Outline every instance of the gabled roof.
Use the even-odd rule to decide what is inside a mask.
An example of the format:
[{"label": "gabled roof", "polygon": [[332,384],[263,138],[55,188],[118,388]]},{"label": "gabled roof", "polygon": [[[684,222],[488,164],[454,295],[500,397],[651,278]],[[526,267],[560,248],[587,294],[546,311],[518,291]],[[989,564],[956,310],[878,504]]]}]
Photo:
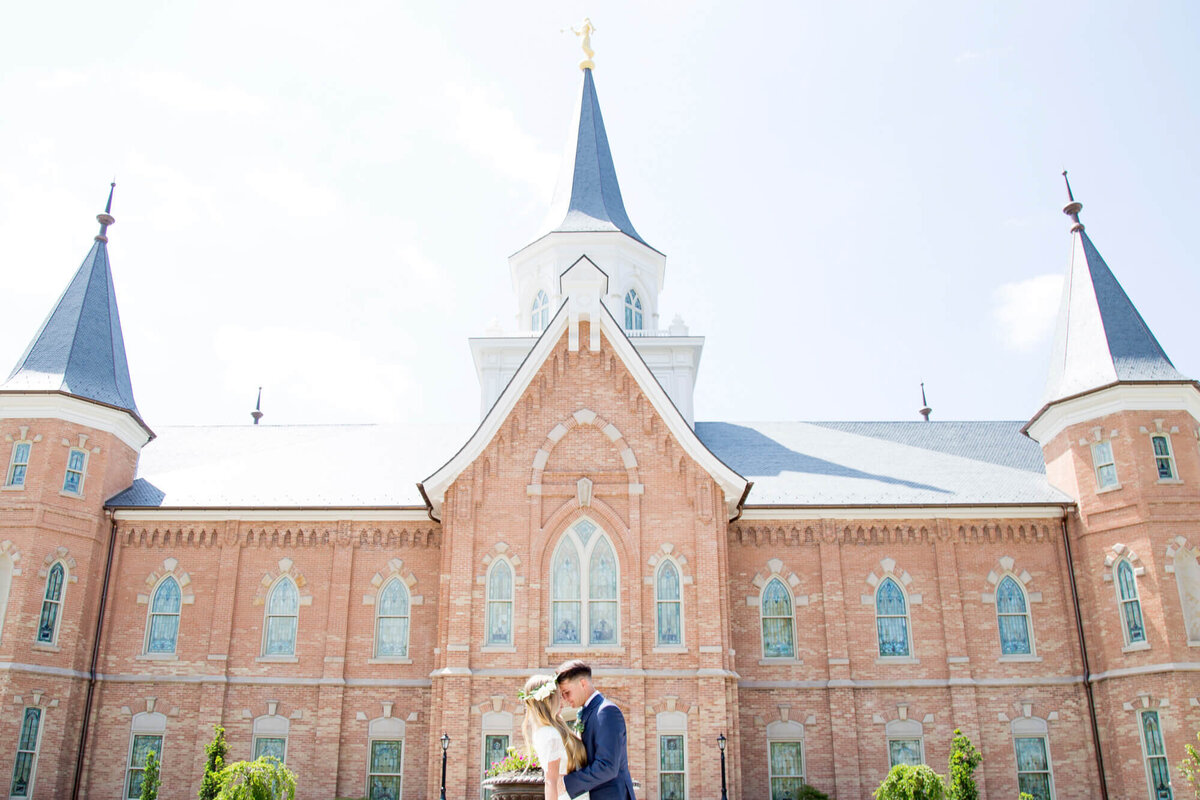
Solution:
[{"label": "gabled roof", "polygon": [[104,228],[112,218],[101,214],[103,228],[78,270],[0,390],[7,392],[59,392],[130,412],[140,421],[140,416],[134,399],[110,267]]},{"label": "gabled roof", "polygon": [[1076,222],[1073,228],[1072,253],[1060,308],[1049,374],[1043,402],[1048,404],[1119,382],[1139,382],[1188,381],[1187,377],[1178,372],[1080,224]]},{"label": "gabled roof", "polygon": [[644,245],[649,246],[636,231],[625,210],[614,164],[597,96],[591,69],[584,69],[581,94],[563,157],[562,168],[551,207],[541,233],[564,232],[622,232]]},{"label": "gabled roof", "polygon": [[[735,517],[751,485],[705,446],[670,399],[618,323],[603,304],[585,292],[577,292],[568,296],[535,345],[471,437],[447,463],[419,485],[429,505],[431,515],[439,519],[445,492],[458,476],[479,457],[516,406],[523,394],[569,329],[571,338],[578,337],[579,308],[589,309],[589,335],[598,323],[599,329],[683,450],[717,482],[724,494],[728,516]],[[588,267],[600,271],[584,256],[572,267]],[[599,337],[588,337],[598,345]],[[579,340],[578,347],[589,346]],[[562,274],[565,280],[570,268]],[[564,293],[569,290],[564,281]]]}]

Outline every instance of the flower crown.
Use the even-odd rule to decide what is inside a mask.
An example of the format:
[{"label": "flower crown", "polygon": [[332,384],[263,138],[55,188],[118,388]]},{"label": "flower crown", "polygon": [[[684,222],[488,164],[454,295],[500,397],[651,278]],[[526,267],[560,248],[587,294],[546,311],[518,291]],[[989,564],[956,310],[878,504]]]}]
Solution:
[{"label": "flower crown", "polygon": [[544,701],[557,691],[557,684],[553,678],[532,691],[527,693],[523,690],[518,691],[517,696],[519,700],[524,701],[533,700],[540,701]]}]

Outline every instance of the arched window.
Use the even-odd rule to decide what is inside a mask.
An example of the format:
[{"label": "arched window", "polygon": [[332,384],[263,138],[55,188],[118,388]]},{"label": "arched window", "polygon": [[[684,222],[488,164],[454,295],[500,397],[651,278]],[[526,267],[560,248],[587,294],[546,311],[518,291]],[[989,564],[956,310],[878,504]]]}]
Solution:
[{"label": "arched window", "polygon": [[[1173,557],[1174,574],[1180,599],[1188,644],[1200,644],[1200,562],[1194,549],[1179,549]],[[0,564],[0,583],[3,582],[2,564]],[[0,594],[0,603],[4,602]]]},{"label": "arched window", "polygon": [[268,595],[264,631],[264,644],[263,651],[265,656],[295,656],[297,631],[299,598],[297,587],[290,577],[285,576],[278,581]]},{"label": "arched window", "polygon": [[175,653],[180,619],[181,595],[178,581],[169,576],[159,583],[153,594],[148,619],[145,647],[145,653]]},{"label": "arched window", "polygon": [[534,331],[542,331],[547,327],[549,319],[549,299],[543,290],[539,290],[536,295],[533,302],[531,312],[531,329]]},{"label": "arched window", "polygon": [[513,617],[513,573],[510,565],[506,559],[498,559],[492,564],[487,577],[487,625],[486,644],[492,646],[512,645],[513,641],[512,627]]},{"label": "arched window", "polygon": [[768,582],[763,591],[760,602],[762,630],[763,658],[795,658],[793,608],[791,594],[784,584],[776,577]]},{"label": "arched window", "polygon": [[58,626],[66,579],[66,571],[62,562],[56,562],[49,570],[38,627],[37,642],[49,644],[56,644]]},{"label": "arched window", "polygon": [[631,289],[625,296],[625,330],[643,330],[643,309],[642,302],[636,291]]},{"label": "arched window", "polygon": [[618,566],[609,538],[590,520],[582,519],[564,533],[551,562],[552,645],[614,645],[619,644]]},{"label": "arched window", "polygon": [[880,583],[876,592],[876,606],[877,634],[880,657],[910,657],[909,624],[905,595],[895,580],[889,577]]},{"label": "arched window", "polygon": [[253,758],[256,760],[261,757],[267,756],[275,758],[282,762],[286,761],[287,744],[290,727],[289,720],[281,715],[257,717],[254,721],[252,730],[253,736]]},{"label": "arched window", "polygon": [[1170,774],[1170,766],[1165,749],[1159,715],[1156,710],[1145,710],[1139,712],[1146,770],[1150,791],[1150,796],[1156,800],[1160,798],[1172,800],[1173,796]]},{"label": "arched window", "polygon": [[40,740],[42,708],[37,707],[25,707],[21,725],[16,743],[16,752],[9,794],[10,798],[26,798],[31,795],[36,774],[37,758]]},{"label": "arched window", "polygon": [[766,731],[768,750],[768,769],[770,792],[770,797],[788,798],[798,796],[805,783],[805,732],[803,724],[793,721],[775,721],[767,725]]},{"label": "arched window", "polygon": [[3,632],[8,600],[10,592],[14,566],[11,556],[6,553],[0,553],[0,642],[3,642]]},{"label": "arched window", "polygon": [[996,598],[999,630],[1002,655],[1032,655],[1032,647],[1026,595],[1018,582],[1011,576],[1007,576],[1002,579],[997,588]]},{"label": "arched window", "polygon": [[660,566],[655,580],[656,594],[656,641],[657,645],[676,646],[682,644],[681,581],[678,569],[672,561],[664,560]]},{"label": "arched window", "polygon": [[887,737],[889,758],[889,766],[893,767],[901,764],[914,766],[924,764],[923,733],[923,726],[920,721],[909,719],[889,721],[885,727],[885,733]]},{"label": "arched window", "polygon": [[145,769],[146,757],[149,752],[154,752],[160,764],[164,761],[163,746],[167,718],[165,714],[154,712],[143,712],[135,715],[132,721],[125,785],[126,789],[125,797],[132,799],[141,797]]},{"label": "arched window", "polygon": [[392,577],[380,590],[376,604],[376,633],[375,656],[381,658],[395,657],[402,658],[407,656],[409,633],[410,598],[407,588],[399,578]]},{"label": "arched window", "polygon": [[1118,597],[1126,646],[1146,641],[1145,631],[1134,569],[1128,560],[1123,559],[1118,563],[1117,571]]},{"label": "arched window", "polygon": [[1048,743],[1048,725],[1044,720],[1034,717],[1019,717],[1011,723],[1016,759],[1019,792],[1030,794],[1036,800],[1054,800],[1054,785]]}]

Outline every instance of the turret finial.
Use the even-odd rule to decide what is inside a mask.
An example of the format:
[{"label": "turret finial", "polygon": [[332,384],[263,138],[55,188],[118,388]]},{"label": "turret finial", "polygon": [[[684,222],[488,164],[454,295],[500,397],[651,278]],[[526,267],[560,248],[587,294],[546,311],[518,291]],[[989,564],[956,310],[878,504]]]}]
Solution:
[{"label": "turret finial", "polygon": [[930,421],[930,415],[932,411],[927,402],[924,382],[921,382],[922,406],[919,412],[926,422]]},{"label": "turret finial", "polygon": [[115,220],[111,215],[111,208],[114,190],[115,190],[115,179],[110,185],[110,192],[107,201],[105,211],[101,214],[97,215],[97,220],[101,225],[99,234],[95,238],[96,241],[107,242],[108,240],[106,233],[108,226],[114,224]]},{"label": "turret finial", "polygon": [[582,25],[579,29],[569,28],[575,35],[581,37],[581,45],[586,58],[579,63],[579,67],[583,70],[593,70],[595,65],[592,59],[594,58],[594,52],[591,46],[591,34],[597,30],[588,17],[585,18]]},{"label": "turret finial", "polygon": [[1073,224],[1071,228],[1071,233],[1084,231],[1084,226],[1080,221],[1078,216],[1083,204],[1075,200],[1069,181],[1068,174],[1065,169],[1062,174],[1066,185],[1069,200],[1068,204],[1064,206],[1063,213],[1069,216],[1072,220]]},{"label": "turret finial", "polygon": [[254,425],[258,425],[264,414],[261,410],[261,402],[262,386],[258,387],[258,392],[255,410],[251,412]]}]

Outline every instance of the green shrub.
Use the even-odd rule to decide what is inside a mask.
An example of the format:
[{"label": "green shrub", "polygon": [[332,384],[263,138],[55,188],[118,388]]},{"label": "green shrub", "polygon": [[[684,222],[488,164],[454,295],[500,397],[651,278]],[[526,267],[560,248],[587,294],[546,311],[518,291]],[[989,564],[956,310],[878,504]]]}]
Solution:
[{"label": "green shrub", "polygon": [[793,800],[829,800],[829,796],[825,793],[820,791],[812,786],[807,784],[803,784],[796,795],[794,796]]},{"label": "green shrub", "polygon": [[[1192,744],[1186,744],[1185,749],[1187,754],[1184,760],[1179,763],[1178,767],[1190,786],[1195,798],[1200,799],[1200,751]],[[1200,740],[1199,732],[1196,739]]]},{"label": "green shrub", "polygon": [[159,788],[161,784],[159,762],[155,753],[152,749],[146,755],[143,775],[139,800],[157,800]]},{"label": "green shrub", "polygon": [[1025,792],[1020,792],[1019,800],[1036,800],[1033,795]]},{"label": "green shrub", "polygon": [[505,758],[492,764],[485,773],[485,777],[493,777],[505,774],[541,770],[536,754],[526,754],[518,752],[515,748],[509,746]]},{"label": "green shrub", "polygon": [[224,768],[228,749],[224,737],[224,728],[218,725],[213,725],[214,738],[205,748],[207,760],[204,773],[198,795],[198,800],[216,800],[221,790],[221,773]]},{"label": "green shrub", "polygon": [[296,789],[295,775],[278,759],[268,756],[264,756],[252,762],[242,761],[231,764],[221,772],[221,789],[216,800],[294,800]]},{"label": "green shrub", "polygon": [[950,783],[948,789],[949,800],[978,800],[979,793],[973,774],[982,761],[982,756],[969,739],[955,728],[949,760],[949,769]]},{"label": "green shrub", "polygon": [[926,765],[897,765],[892,768],[883,782],[873,795],[877,800],[945,800],[946,794],[942,777]]}]

